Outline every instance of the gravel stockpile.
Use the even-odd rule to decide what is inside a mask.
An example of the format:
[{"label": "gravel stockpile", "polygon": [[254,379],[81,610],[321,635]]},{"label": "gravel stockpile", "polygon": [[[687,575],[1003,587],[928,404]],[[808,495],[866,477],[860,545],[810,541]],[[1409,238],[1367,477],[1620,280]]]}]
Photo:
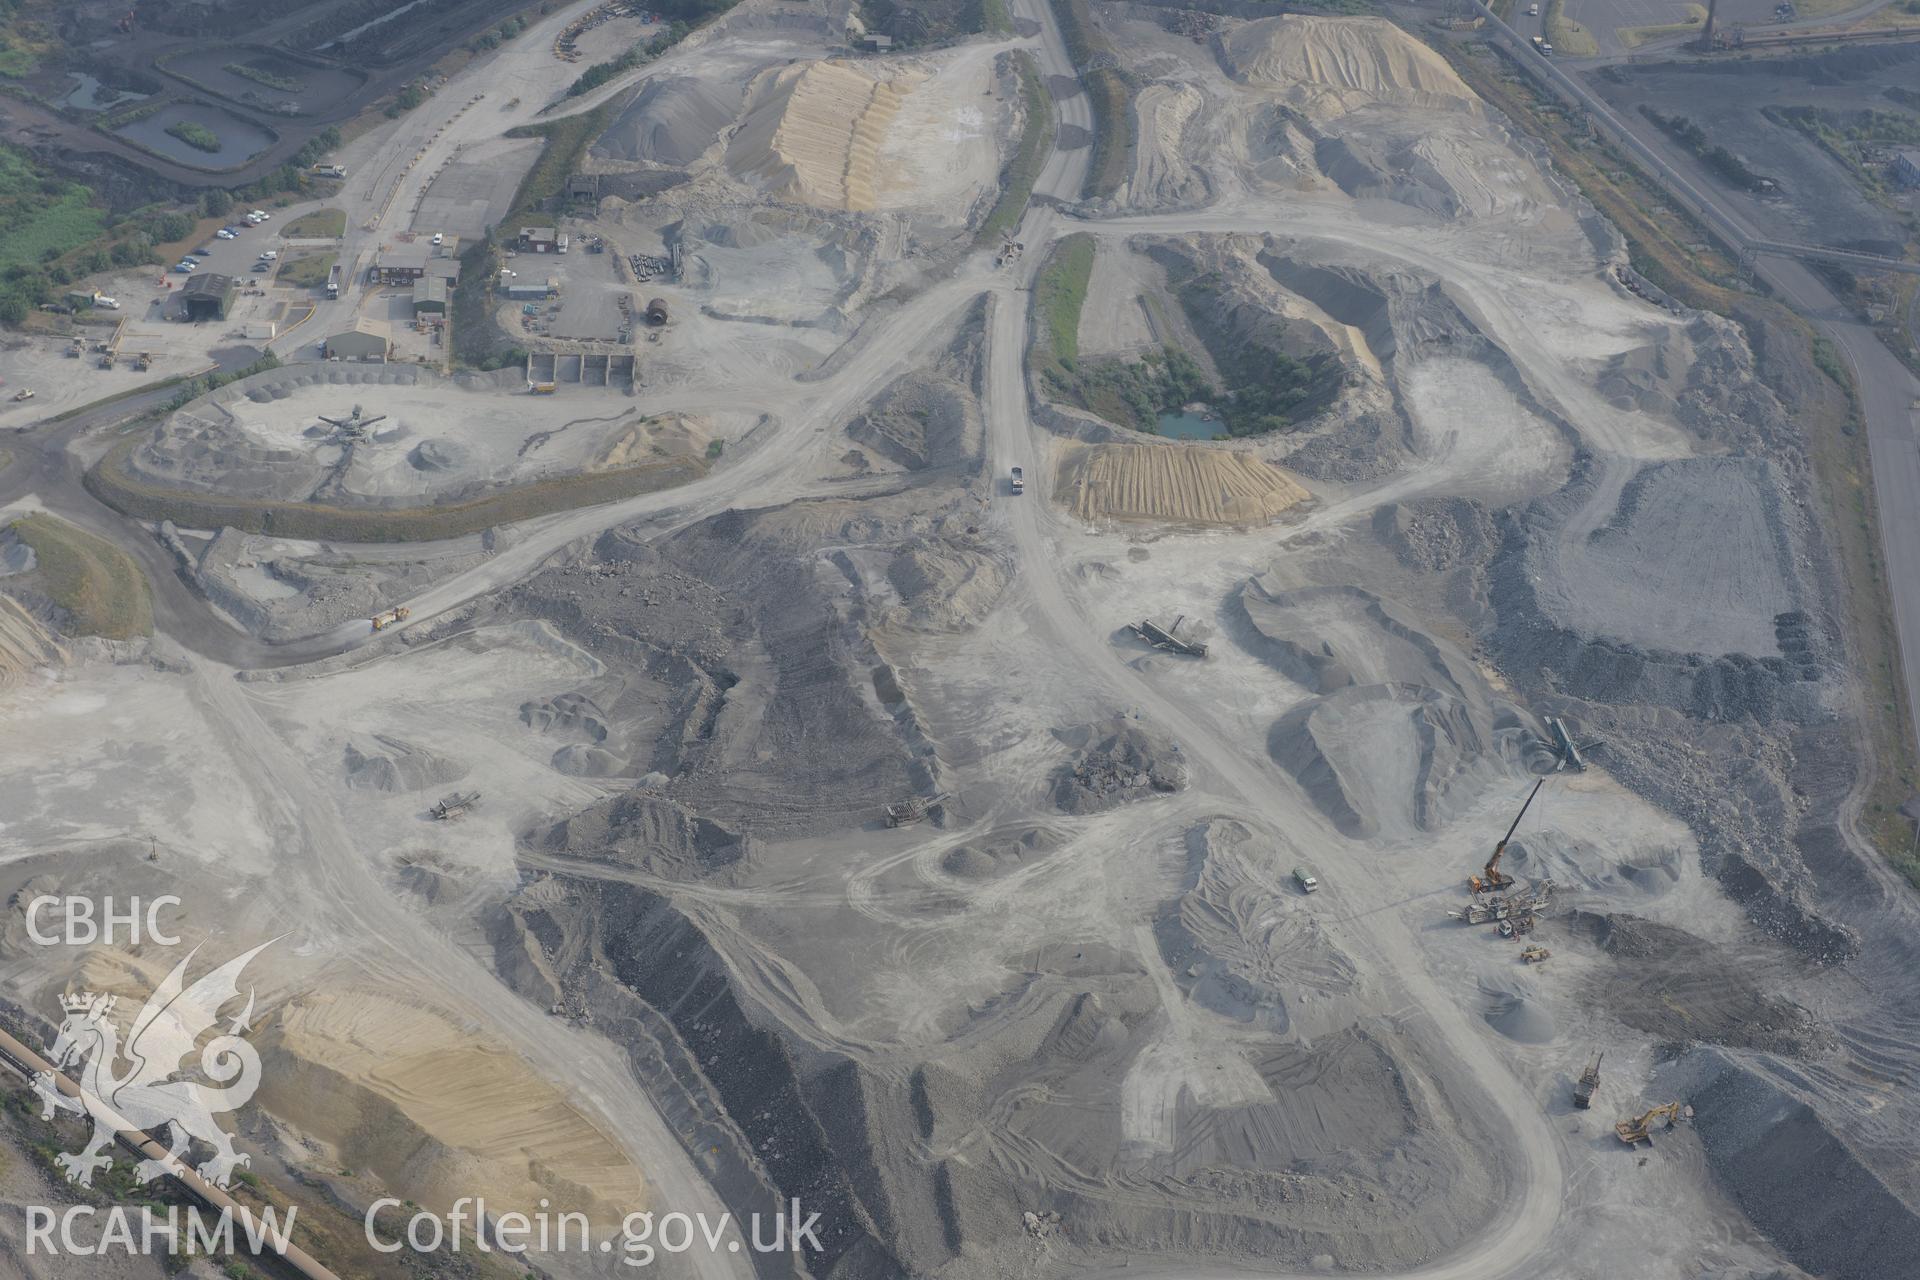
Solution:
[{"label": "gravel stockpile", "polygon": [[667,76],[651,80],[628,108],[591,147],[594,158],[681,168],[694,163],[712,146],[744,107],[741,89],[712,79],[683,76]]},{"label": "gravel stockpile", "polygon": [[1814,1274],[1839,1280],[1882,1280],[1911,1273],[1914,1259],[1920,1256],[1920,1214],[1895,1194],[1812,1109],[1768,1077],[1717,1055],[1708,1062],[1721,1068],[1707,1085],[1693,1094],[1694,1120],[1715,1175],[1751,1218],[1768,1224],[1769,1232],[1793,1261]]}]

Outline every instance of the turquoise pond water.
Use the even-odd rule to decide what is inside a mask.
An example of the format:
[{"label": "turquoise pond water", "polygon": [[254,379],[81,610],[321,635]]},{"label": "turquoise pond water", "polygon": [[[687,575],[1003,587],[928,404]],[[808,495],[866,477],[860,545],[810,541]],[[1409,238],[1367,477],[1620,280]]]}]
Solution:
[{"label": "turquoise pond water", "polygon": [[1197,414],[1182,412],[1169,412],[1159,415],[1157,426],[1157,434],[1168,437],[1182,439],[1216,439],[1226,435],[1227,429],[1225,422],[1217,417],[1207,421]]}]

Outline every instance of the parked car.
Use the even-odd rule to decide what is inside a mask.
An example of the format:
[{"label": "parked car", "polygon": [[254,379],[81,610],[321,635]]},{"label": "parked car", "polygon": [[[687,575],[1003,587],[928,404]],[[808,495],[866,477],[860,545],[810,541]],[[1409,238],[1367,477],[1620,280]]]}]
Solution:
[{"label": "parked car", "polygon": [[274,250],[264,250],[258,256],[259,260],[263,262],[271,262],[278,258],[278,252]]},{"label": "parked car", "polygon": [[431,237],[431,244],[435,246],[441,245],[444,240],[444,234],[437,232]]},{"label": "parked car", "polygon": [[199,263],[195,260],[191,258],[185,258],[178,264],[176,269],[185,273],[190,273],[198,268]]},{"label": "parked car", "polygon": [[232,240],[237,238],[237,234],[231,229],[223,227],[215,232],[216,238],[228,240]]},{"label": "parked car", "polygon": [[267,272],[272,270],[274,265],[271,261],[256,261],[252,266],[251,270],[255,272]]},{"label": "parked car", "polygon": [[266,211],[258,210],[254,210],[248,215],[252,218],[262,222],[269,220],[272,215]]},{"label": "parked car", "polygon": [[121,305],[117,298],[106,295],[96,295],[93,300],[93,305],[97,308],[112,310],[119,310]]}]

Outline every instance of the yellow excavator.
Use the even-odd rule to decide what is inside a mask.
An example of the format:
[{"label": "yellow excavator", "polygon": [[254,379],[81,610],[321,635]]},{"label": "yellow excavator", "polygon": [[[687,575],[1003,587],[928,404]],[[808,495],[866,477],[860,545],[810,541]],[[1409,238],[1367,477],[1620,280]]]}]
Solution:
[{"label": "yellow excavator", "polygon": [[1540,777],[1535,783],[1504,837],[1499,841],[1481,874],[1468,876],[1468,884],[1471,892],[1478,893],[1505,889],[1515,883],[1514,878],[1500,871],[1499,864],[1516,829],[1546,779]]},{"label": "yellow excavator", "polygon": [[1615,1127],[1616,1133],[1622,1142],[1631,1147],[1643,1141],[1652,1144],[1652,1130],[1655,1125],[1670,1129],[1682,1115],[1682,1104],[1676,1101],[1652,1109],[1640,1116],[1618,1122]]}]

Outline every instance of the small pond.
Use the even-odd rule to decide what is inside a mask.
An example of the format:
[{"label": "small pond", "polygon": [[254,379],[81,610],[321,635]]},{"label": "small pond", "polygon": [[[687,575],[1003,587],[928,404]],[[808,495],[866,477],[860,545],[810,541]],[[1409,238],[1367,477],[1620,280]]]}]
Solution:
[{"label": "small pond", "polygon": [[149,95],[108,88],[98,79],[83,72],[69,72],[76,86],[59,102],[65,107],[87,111],[103,110],[113,106],[143,98]]},{"label": "small pond", "polygon": [[342,68],[316,67],[260,50],[231,46],[221,46],[187,51],[165,59],[165,70],[222,96],[279,115],[310,114],[332,108],[358,90],[365,78],[357,72]]},{"label": "small pond", "polygon": [[1164,412],[1158,417],[1157,434],[1175,439],[1215,439],[1225,437],[1228,433],[1227,425],[1223,419],[1206,411],[1194,411],[1190,408],[1175,412]]},{"label": "small pond", "polygon": [[[237,167],[268,149],[275,138],[265,130],[216,107],[195,103],[170,103],[152,115],[125,125],[114,132],[168,159],[190,167],[211,170],[223,170]],[[187,121],[205,128],[218,138],[221,147],[215,152],[203,151],[167,133],[168,126]]]}]

